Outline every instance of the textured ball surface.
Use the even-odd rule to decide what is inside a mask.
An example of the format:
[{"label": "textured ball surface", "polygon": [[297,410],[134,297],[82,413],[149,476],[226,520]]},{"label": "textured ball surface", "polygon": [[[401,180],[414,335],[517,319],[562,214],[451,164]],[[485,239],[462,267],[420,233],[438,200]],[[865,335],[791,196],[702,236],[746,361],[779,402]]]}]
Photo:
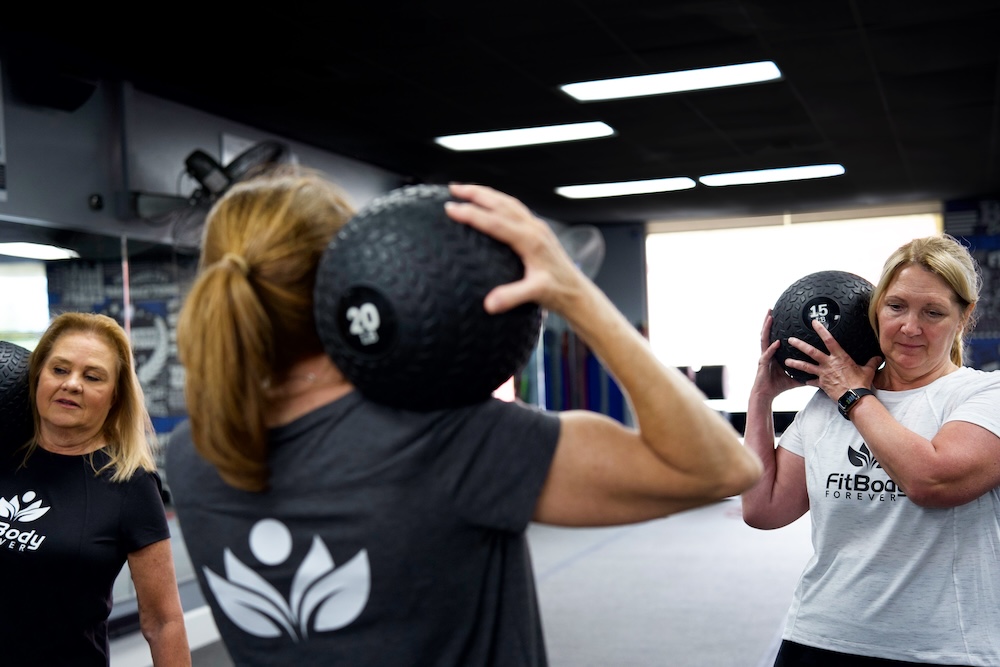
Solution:
[{"label": "textured ball surface", "polygon": [[0,451],[9,451],[25,443],[33,435],[33,419],[30,406],[28,373],[30,352],[21,346],[5,341],[0,341],[0,426],[0,441],[4,441],[4,446]]},{"label": "textured ball surface", "polygon": [[525,304],[503,314],[490,315],[482,308],[485,295],[496,286],[523,278],[524,266],[512,248],[447,217],[443,203],[452,199],[446,186],[417,185],[400,188],[372,201],[352,218],[331,241],[319,263],[315,292],[316,324],[326,352],[356,388],[372,400],[395,407],[424,410],[463,406],[488,398],[496,388],[524,366],[537,343],[541,322],[541,310],[536,304]]},{"label": "textured ball surface", "polygon": [[868,320],[868,308],[874,288],[869,281],[852,273],[841,271],[821,271],[801,278],[790,285],[779,297],[772,310],[773,321],[770,333],[770,341],[782,340],[775,357],[789,376],[802,382],[814,379],[815,375],[783,366],[785,361],[791,358],[813,363],[810,358],[787,343],[789,337],[798,338],[825,352],[829,351],[812,327],[812,320],[820,320],[837,341],[856,363],[864,366],[873,356],[882,356],[877,337]]}]

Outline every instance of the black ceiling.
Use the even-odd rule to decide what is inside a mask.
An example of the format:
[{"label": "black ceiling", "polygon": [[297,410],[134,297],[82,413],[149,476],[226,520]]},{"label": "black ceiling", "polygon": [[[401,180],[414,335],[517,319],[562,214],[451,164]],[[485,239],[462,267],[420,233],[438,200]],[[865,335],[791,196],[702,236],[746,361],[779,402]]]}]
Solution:
[{"label": "black ceiling", "polygon": [[[799,212],[996,194],[1000,172],[1000,4],[995,0],[704,1],[517,0],[508,2],[314,3],[215,17],[158,11],[142,16],[72,16],[73,31],[4,30],[0,38],[7,60],[55,68],[81,78],[127,80],[140,89],[286,137],[377,165],[419,182],[478,181],[515,194],[541,214],[565,223],[644,221]],[[579,103],[560,91],[558,85],[587,80],[759,61],[772,59],[784,74],[780,81],[732,88],[605,102]],[[815,181],[696,189],[671,193],[573,201],[553,193],[557,185],[686,176],[816,163],[841,163],[847,174]],[[432,143],[438,135],[592,120],[602,120],[616,129],[616,136],[565,144],[455,154]]]}]

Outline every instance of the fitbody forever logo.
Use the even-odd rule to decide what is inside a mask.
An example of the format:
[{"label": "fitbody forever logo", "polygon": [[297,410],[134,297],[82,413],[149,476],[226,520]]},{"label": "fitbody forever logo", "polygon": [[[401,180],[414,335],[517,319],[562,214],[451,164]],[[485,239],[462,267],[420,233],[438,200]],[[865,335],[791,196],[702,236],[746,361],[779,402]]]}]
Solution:
[{"label": "fitbody forever logo", "polygon": [[[825,496],[828,498],[850,500],[867,500],[873,502],[895,501],[899,498],[905,498],[906,495],[891,478],[883,479],[873,479],[869,474],[833,472],[828,475],[826,481]],[[865,442],[858,449],[848,446],[847,459],[853,466],[868,472],[883,468]]]},{"label": "fitbody forever logo", "polygon": [[[226,616],[245,632],[263,638],[274,638],[286,634],[295,642],[307,639],[311,633],[330,632],[344,627],[354,621],[364,609],[369,598],[371,581],[367,551],[363,549],[346,563],[338,568],[322,540],[314,535],[309,552],[296,570],[288,600],[272,585],[252,568],[242,562],[227,548],[223,552],[225,576],[220,576],[207,567],[203,568],[208,585]],[[255,524],[248,535],[251,554],[263,565],[272,566],[286,562],[291,554],[292,542],[290,531],[282,522],[274,519],[263,519]]]},{"label": "fitbody forever logo", "polygon": [[47,513],[51,507],[43,506],[42,499],[36,499],[36,493],[30,490],[23,493],[19,498],[16,494],[9,500],[0,496],[0,548],[22,551],[36,551],[45,539],[45,536],[36,534],[35,530],[25,531],[12,525],[16,523],[27,523],[35,521]]}]

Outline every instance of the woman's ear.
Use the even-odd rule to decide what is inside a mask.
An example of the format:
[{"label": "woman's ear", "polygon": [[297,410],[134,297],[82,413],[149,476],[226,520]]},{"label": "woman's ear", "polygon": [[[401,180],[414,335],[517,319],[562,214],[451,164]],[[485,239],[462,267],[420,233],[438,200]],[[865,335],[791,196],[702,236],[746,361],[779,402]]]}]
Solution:
[{"label": "woman's ear", "polygon": [[970,303],[963,309],[960,321],[960,329],[963,334],[966,332],[972,320],[972,318],[976,305],[975,303]]}]

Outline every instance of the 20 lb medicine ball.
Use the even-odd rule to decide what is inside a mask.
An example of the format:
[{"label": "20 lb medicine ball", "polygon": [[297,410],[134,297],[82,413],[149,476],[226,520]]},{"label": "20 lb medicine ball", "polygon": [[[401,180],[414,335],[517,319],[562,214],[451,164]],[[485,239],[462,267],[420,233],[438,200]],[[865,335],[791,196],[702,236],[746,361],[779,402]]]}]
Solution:
[{"label": "20 lb medicine ball", "polygon": [[29,396],[29,382],[28,378],[30,352],[21,346],[5,341],[0,341],[0,440],[5,444],[0,450],[10,451],[26,442],[33,434],[33,420]]},{"label": "20 lb medicine ball", "polygon": [[770,343],[781,339],[781,344],[774,357],[790,377],[803,382],[814,379],[815,375],[783,366],[786,359],[791,358],[813,363],[812,359],[789,344],[788,337],[797,337],[826,353],[828,350],[812,327],[812,320],[819,320],[830,332],[841,347],[860,365],[865,365],[873,356],[882,356],[877,337],[868,320],[868,308],[874,287],[869,281],[852,273],[841,271],[821,271],[803,277],[791,284],[780,296],[772,309],[773,321],[770,333]]},{"label": "20 lb medicine ball", "polygon": [[400,408],[423,410],[456,407],[483,400],[526,363],[538,340],[542,312],[536,304],[525,304],[503,314],[489,315],[483,308],[484,297],[493,287],[523,278],[524,264],[511,248],[466,225],[451,220],[445,213],[444,202],[453,199],[445,186],[419,185],[400,188],[376,199],[361,210],[334,236],[319,263],[315,292],[316,320],[319,334],[328,355],[358,390],[374,401]]}]

